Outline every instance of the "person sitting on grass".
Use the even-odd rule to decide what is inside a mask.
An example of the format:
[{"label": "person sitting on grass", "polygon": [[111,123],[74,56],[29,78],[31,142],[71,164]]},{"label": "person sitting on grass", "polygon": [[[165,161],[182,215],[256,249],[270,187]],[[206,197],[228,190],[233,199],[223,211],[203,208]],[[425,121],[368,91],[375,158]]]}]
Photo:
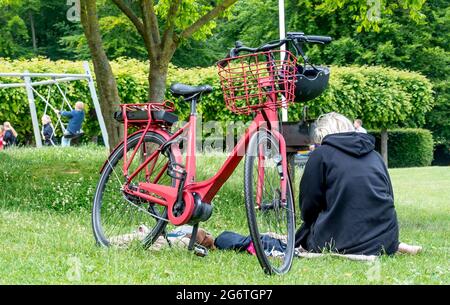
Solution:
[{"label": "person sitting on grass", "polygon": [[306,165],[300,184],[300,209],[303,222],[296,234],[296,247],[303,251],[320,252],[327,250],[343,254],[377,255],[384,254],[392,255],[397,252],[416,253],[421,251],[421,247],[407,245],[399,242],[399,228],[394,203],[394,195],[389,174],[380,154],[374,151],[375,140],[372,135],[356,132],[350,120],[341,114],[332,112],[321,116],[317,121],[313,136],[315,141],[319,146],[312,152]]},{"label": "person sitting on grass", "polygon": [[54,130],[51,123],[51,119],[50,116],[46,115],[43,115],[42,118],[43,130],[44,144],[47,146],[54,146],[56,142],[56,139],[54,134]]},{"label": "person sitting on grass", "polygon": [[79,101],[75,103],[74,110],[70,111],[56,111],[57,114],[65,117],[69,118],[68,126],[62,138],[61,145],[64,147],[70,146],[71,139],[75,136],[80,134],[83,121],[85,117],[84,107],[84,103]]}]

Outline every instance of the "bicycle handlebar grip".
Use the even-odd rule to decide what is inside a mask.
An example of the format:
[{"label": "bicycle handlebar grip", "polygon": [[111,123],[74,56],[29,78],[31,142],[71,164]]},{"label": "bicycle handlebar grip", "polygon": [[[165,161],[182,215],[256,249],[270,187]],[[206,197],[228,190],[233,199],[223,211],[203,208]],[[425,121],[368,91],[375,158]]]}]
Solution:
[{"label": "bicycle handlebar grip", "polygon": [[328,36],[321,36],[311,35],[307,35],[306,38],[308,42],[316,43],[320,43],[325,44],[330,43],[332,40],[332,38]]}]

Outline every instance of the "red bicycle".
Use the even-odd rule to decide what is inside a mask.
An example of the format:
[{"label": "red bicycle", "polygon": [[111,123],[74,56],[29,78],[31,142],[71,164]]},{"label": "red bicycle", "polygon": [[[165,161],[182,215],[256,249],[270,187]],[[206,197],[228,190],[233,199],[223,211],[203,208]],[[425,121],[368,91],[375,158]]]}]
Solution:
[{"label": "red bicycle", "polygon": [[[324,42],[328,37],[306,36],[301,33],[289,33],[288,38],[256,48],[249,48],[237,43],[228,57],[218,63],[219,72],[226,105],[233,112],[243,114],[255,114],[254,119],[221,168],[214,176],[204,181],[196,181],[196,144],[197,105],[202,95],[212,92],[212,87],[207,85],[195,87],[181,84],[171,85],[173,96],[180,96],[190,103],[190,115],[188,123],[172,133],[170,128],[177,120],[172,102],[121,105],[121,111],[115,113],[116,119],[124,123],[124,141],[115,148],[103,165],[95,194],[92,218],[94,235],[98,244],[108,246],[112,244],[111,238],[120,234],[129,233],[143,223],[149,229],[142,241],[146,248],[153,244],[160,235],[164,234],[168,223],[175,225],[192,224],[194,228],[189,249],[193,248],[199,222],[208,220],[212,214],[212,200],[245,155],[244,176],[244,192],[249,230],[259,262],[266,273],[284,274],[290,269],[294,253],[295,226],[294,203],[288,170],[285,141],[279,130],[278,109],[294,102],[297,70],[297,57],[290,52],[278,50],[280,46],[293,41],[296,51],[300,40]],[[269,245],[267,236],[280,241],[283,251],[274,251]],[[181,145],[185,135],[188,140],[184,158]],[[129,135],[129,129],[138,129]]]}]

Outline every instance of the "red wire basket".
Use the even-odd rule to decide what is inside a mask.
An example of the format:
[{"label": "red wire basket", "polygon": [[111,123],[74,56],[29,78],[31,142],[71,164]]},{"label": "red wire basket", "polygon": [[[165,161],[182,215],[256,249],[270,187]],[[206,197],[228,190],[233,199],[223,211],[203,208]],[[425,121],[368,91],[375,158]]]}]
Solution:
[{"label": "red wire basket", "polygon": [[235,57],[222,60],[220,65],[218,65],[220,78],[227,108],[233,112],[239,114],[249,114],[264,108],[276,109],[281,107],[286,106],[294,101],[294,95],[296,76],[296,57],[288,51],[274,50],[275,51],[262,52]]}]

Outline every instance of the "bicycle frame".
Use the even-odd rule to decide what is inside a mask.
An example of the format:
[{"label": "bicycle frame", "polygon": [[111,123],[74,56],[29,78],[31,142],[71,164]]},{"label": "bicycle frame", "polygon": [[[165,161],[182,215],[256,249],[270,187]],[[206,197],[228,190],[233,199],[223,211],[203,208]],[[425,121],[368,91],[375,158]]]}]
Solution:
[{"label": "bicycle frame", "polygon": [[[263,109],[257,113],[253,121],[216,174],[207,180],[196,182],[196,144],[197,137],[196,133],[197,117],[196,113],[191,113],[188,123],[171,135],[167,132],[148,122],[147,126],[139,131],[142,135],[131,156],[127,161],[125,156],[123,169],[126,180],[124,187],[125,192],[151,202],[168,207],[168,220],[175,225],[181,225],[189,222],[195,208],[194,193],[204,203],[209,204],[220,189],[233,173],[245,154],[251,137],[259,130],[268,130],[279,143],[283,172],[287,173],[286,147],[284,138],[278,131],[278,114],[276,109]],[[188,142],[185,167],[186,171],[185,184],[183,188],[183,198],[185,205],[184,211],[180,216],[173,215],[173,207],[177,200],[179,180],[177,180],[175,186],[168,186],[156,184],[167,169],[167,164],[160,171],[152,182],[138,182],[138,189],[130,189],[129,185],[135,176],[145,169],[147,177],[152,170],[161,151],[156,149],[150,156],[146,156],[145,160],[133,173],[128,173],[129,167],[144,139],[145,134],[150,131],[163,135],[167,142],[174,140],[186,131]],[[182,164],[182,155],[178,145],[171,144],[171,148],[176,163]],[[257,203],[260,204],[263,176],[264,171],[260,171],[257,189]],[[282,202],[286,201],[287,180],[282,177],[281,186]],[[126,152],[127,141],[124,140],[124,147]],[[153,165],[149,170],[148,165],[153,161]],[[260,167],[263,161],[259,160]],[[141,193],[142,190],[148,193]]]}]

